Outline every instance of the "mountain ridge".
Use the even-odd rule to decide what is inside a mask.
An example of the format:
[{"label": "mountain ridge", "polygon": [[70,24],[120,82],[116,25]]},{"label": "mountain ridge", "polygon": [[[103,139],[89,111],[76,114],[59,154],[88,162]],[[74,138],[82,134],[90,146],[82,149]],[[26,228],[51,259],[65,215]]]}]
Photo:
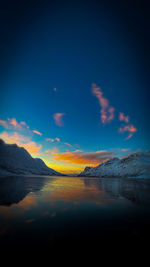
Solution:
[{"label": "mountain ridge", "polygon": [[42,159],[38,158],[33,158],[26,149],[15,144],[6,144],[1,138],[0,141],[0,173],[1,175],[14,174],[28,174],[47,175],[64,175],[50,168],[46,165]]},{"label": "mountain ridge", "polygon": [[121,159],[116,157],[109,160],[95,167],[85,167],[84,171],[79,174],[79,176],[107,177],[145,177],[149,176],[150,178],[150,151],[143,152],[141,151],[137,151],[139,152],[134,152],[129,155],[122,158]]}]

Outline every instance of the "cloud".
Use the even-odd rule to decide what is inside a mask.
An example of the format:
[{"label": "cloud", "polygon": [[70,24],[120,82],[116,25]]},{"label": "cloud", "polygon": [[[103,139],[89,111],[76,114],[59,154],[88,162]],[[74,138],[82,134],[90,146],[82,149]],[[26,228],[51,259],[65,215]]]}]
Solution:
[{"label": "cloud", "polygon": [[27,124],[23,121],[22,120],[19,124],[15,118],[9,119],[9,118],[6,120],[0,120],[0,125],[4,127],[6,129],[11,129],[22,130],[23,128],[24,127],[29,128],[29,126],[27,126]]},{"label": "cloud", "polygon": [[42,133],[36,130],[33,130],[33,134],[34,133],[38,135],[42,136]]},{"label": "cloud", "polygon": [[52,90],[56,92],[57,90],[57,88],[52,88],[54,89]]},{"label": "cloud", "polygon": [[81,164],[88,165],[86,164],[92,165],[94,166],[99,164],[113,157],[114,155],[114,153],[105,151],[101,151],[85,153],[78,151],[74,151],[76,152],[69,152],[61,153],[52,152],[53,158],[58,161],[65,161],[69,163]]},{"label": "cloud", "polygon": [[27,150],[30,154],[38,156],[40,155],[40,150],[41,152],[42,145],[38,145],[34,142],[32,141],[26,144],[20,145],[23,147]]},{"label": "cloud", "polygon": [[134,125],[126,125],[126,126],[119,128],[118,132],[119,130],[119,133],[129,132],[129,134],[126,139],[126,140],[130,139],[137,130]]},{"label": "cloud", "polygon": [[0,125],[7,129],[9,128],[8,123],[8,122],[4,120],[0,120]]},{"label": "cloud", "polygon": [[99,104],[101,108],[100,112],[101,114],[101,120],[103,124],[107,123],[113,120],[114,119],[114,115],[115,109],[109,105],[109,101],[103,96],[103,93],[100,87],[97,87],[96,84],[92,84],[92,91],[93,95],[95,95],[97,97]]},{"label": "cloud", "polygon": [[49,138],[44,139],[48,142],[54,142],[56,140],[51,138]]},{"label": "cloud", "polygon": [[52,139],[54,138],[48,138],[44,139],[48,142],[52,142],[51,143],[56,141],[59,142],[60,142],[60,138],[56,137],[57,138]]},{"label": "cloud", "polygon": [[60,150],[56,147],[51,148],[53,149],[48,149],[43,152],[42,154],[48,156],[50,156],[54,153],[58,153],[59,151]]},{"label": "cloud", "polygon": [[56,137],[55,140],[58,142],[60,142],[60,139]]},{"label": "cloud", "polygon": [[61,142],[60,138],[56,137],[57,138],[52,139],[54,138],[46,138],[45,140],[48,142],[52,143],[56,141],[63,145],[71,147],[72,147],[74,146],[67,142]]},{"label": "cloud", "polygon": [[63,123],[62,117],[66,114],[64,113],[55,113],[53,116],[54,119],[57,126],[58,125],[60,127],[64,126],[64,121]]},{"label": "cloud", "polygon": [[74,147],[72,145],[66,142],[63,143],[63,144],[70,147]]},{"label": "cloud", "polygon": [[0,134],[0,138],[4,140],[7,143],[12,144],[14,143],[20,146],[25,148],[30,154],[35,155],[40,155],[40,150],[41,152],[42,145],[37,145],[35,142],[31,141],[31,139],[30,138],[23,135],[16,133],[18,132],[10,133],[4,132]]},{"label": "cloud", "polygon": [[123,152],[127,152],[131,150],[130,149],[119,149]]},{"label": "cloud", "polygon": [[30,127],[26,124],[27,123],[23,121],[19,122],[21,123],[17,122],[16,118],[9,118],[6,120],[0,120],[0,125],[4,127],[6,129],[12,130],[16,130],[23,131],[28,129],[28,134],[29,132],[32,133],[32,132],[38,135],[42,136],[42,133],[36,130],[29,130]]},{"label": "cloud", "polygon": [[24,121],[21,121],[20,124],[24,126],[27,126],[28,129],[30,127],[28,126],[27,125]]},{"label": "cloud", "polygon": [[[129,135],[124,139],[126,140],[130,139],[137,130],[133,124],[130,124],[126,125],[122,127],[120,127],[118,131],[119,131],[119,133],[129,132]],[[124,121],[125,123],[129,123],[130,120],[128,115],[127,117],[124,113],[120,112],[119,115],[119,119],[120,121]]]},{"label": "cloud", "polygon": [[129,122],[129,116],[125,116],[124,113],[120,112],[119,115],[119,120],[122,121],[123,121],[127,123]]},{"label": "cloud", "polygon": [[11,143],[21,144],[26,143],[30,141],[30,138],[20,134],[16,133],[18,132],[11,133],[3,132],[0,134],[0,138],[2,139],[7,143],[13,144]]},{"label": "cloud", "polygon": [[22,128],[21,124],[19,124],[15,118],[11,118],[13,119],[8,119],[11,125],[16,129],[17,129],[21,130]]}]

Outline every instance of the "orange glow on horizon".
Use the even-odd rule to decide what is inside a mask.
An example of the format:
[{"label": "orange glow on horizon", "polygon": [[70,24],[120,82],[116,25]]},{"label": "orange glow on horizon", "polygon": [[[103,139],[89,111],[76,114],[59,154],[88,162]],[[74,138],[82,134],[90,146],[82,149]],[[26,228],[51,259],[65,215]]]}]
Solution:
[{"label": "orange glow on horizon", "polygon": [[94,152],[85,153],[79,152],[65,152],[60,154],[55,152],[52,152],[53,158],[58,161],[65,161],[69,163],[72,163],[81,165],[85,165],[89,164],[91,166],[96,166],[98,164],[102,163],[108,159],[112,158],[113,154],[111,152],[103,151],[98,151]]},{"label": "orange glow on horizon", "polygon": [[78,166],[73,165],[72,167],[72,164],[66,164],[68,165],[64,164],[64,165],[62,164],[50,162],[48,162],[44,160],[45,164],[50,168],[54,169],[54,170],[59,172],[63,174],[70,174],[75,175],[73,174],[78,174],[83,171],[86,166],[87,165],[81,166],[80,167]]}]

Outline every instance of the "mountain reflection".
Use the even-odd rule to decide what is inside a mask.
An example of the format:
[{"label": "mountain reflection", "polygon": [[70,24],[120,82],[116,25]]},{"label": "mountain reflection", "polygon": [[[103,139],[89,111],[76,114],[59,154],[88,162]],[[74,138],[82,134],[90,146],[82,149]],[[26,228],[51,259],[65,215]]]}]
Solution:
[{"label": "mountain reflection", "polygon": [[150,211],[149,207],[150,201],[150,181],[146,180],[130,179],[105,179],[78,177],[64,177],[32,176],[13,176],[0,179],[0,243],[2,246],[10,244],[13,246],[20,244],[33,245],[37,244],[48,245],[49,248],[55,246],[57,249],[58,245],[62,247],[66,244],[71,244],[78,248],[80,243],[82,247],[88,244],[96,244],[100,239],[102,243],[106,243],[107,245],[116,240],[119,245],[122,240],[135,240],[135,245],[140,239],[143,244],[143,238],[147,237],[148,241],[150,237],[149,229],[150,219]]},{"label": "mountain reflection", "polygon": [[138,204],[146,202],[150,202],[150,183],[148,180],[128,179],[111,179],[105,178],[101,179],[95,178],[91,178],[59,177],[35,176],[8,176],[10,177],[0,178],[0,205],[9,206],[21,202],[25,198],[25,200],[25,202],[31,202],[30,197],[26,198],[25,197],[30,193],[33,193],[37,199],[38,194],[41,194],[41,201],[46,202],[53,203],[57,201],[70,202],[76,203],[85,202],[98,204],[106,202],[109,200],[123,198],[135,203]]},{"label": "mountain reflection", "polygon": [[106,178],[102,179],[92,178],[86,179],[88,178],[84,179],[83,178],[86,187],[96,186],[99,190],[100,191],[104,191],[110,195],[110,197],[114,198],[118,198],[122,197],[131,201],[138,204],[140,203],[149,202],[150,200],[150,182],[149,180],[131,179],[122,179]]},{"label": "mountain reflection", "polygon": [[10,205],[19,203],[22,200],[31,192],[33,192],[35,193],[39,191],[44,187],[46,180],[46,178],[45,177],[25,176],[10,176],[8,177],[4,177],[0,179],[0,205],[10,206]]}]

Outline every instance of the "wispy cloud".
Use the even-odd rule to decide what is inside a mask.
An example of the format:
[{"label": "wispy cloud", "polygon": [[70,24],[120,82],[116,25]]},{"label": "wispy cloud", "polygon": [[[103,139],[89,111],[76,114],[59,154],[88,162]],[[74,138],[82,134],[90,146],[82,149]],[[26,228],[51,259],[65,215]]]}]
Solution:
[{"label": "wispy cloud", "polygon": [[55,160],[60,161],[65,161],[69,163],[73,163],[83,165],[89,164],[90,165],[95,166],[115,156],[113,152],[101,151],[85,153],[78,151],[74,151],[76,152],[71,152],[59,153],[53,152],[51,153],[53,156]]},{"label": "wispy cloud", "polygon": [[63,144],[70,147],[74,147],[72,145],[66,142],[63,143]]},{"label": "wispy cloud", "polygon": [[55,141],[55,139],[49,138],[44,139],[48,142],[52,142],[51,143]]},{"label": "wispy cloud", "polygon": [[60,138],[55,137],[57,138],[54,139],[58,142],[60,142]]},{"label": "wispy cloud", "polygon": [[64,126],[64,123],[62,117],[66,114],[64,113],[55,113],[53,116],[54,119],[57,126],[58,125],[60,127]]},{"label": "wispy cloud", "polygon": [[48,156],[50,156],[54,153],[58,153],[59,151],[58,147],[54,146],[56,147],[54,147],[51,149],[49,149],[45,150],[42,154]]},{"label": "wispy cloud", "polygon": [[42,133],[36,130],[33,130],[33,134],[34,133],[38,135],[42,136]]},{"label": "wispy cloud", "polygon": [[127,124],[129,121],[129,116],[125,116],[125,114],[121,112],[119,114],[119,120],[122,121],[126,122]]},{"label": "wispy cloud", "polygon": [[61,145],[63,145],[67,146],[71,148],[75,147],[74,146],[67,142],[63,142],[59,139],[61,138],[55,137],[57,138],[47,138],[45,139],[46,141],[51,143],[56,142],[57,142]]},{"label": "wispy cloud", "polygon": [[23,121],[22,120],[19,124],[15,118],[9,119],[9,118],[6,120],[0,120],[0,125],[4,127],[5,129],[9,129],[22,130],[23,128],[24,127],[29,128],[29,126],[27,126],[27,124]]},{"label": "wispy cloud", "polygon": [[23,135],[16,133],[18,132],[8,133],[4,131],[4,133],[3,131],[0,135],[1,140],[2,139],[7,143],[12,143],[21,144],[26,143],[30,141],[30,138]]},{"label": "wispy cloud", "polygon": [[34,133],[38,135],[42,136],[42,133],[36,130],[31,130],[29,126],[26,124],[27,123],[23,121],[19,122],[15,119],[17,118],[9,118],[6,120],[0,120],[0,125],[4,128],[6,129],[18,131],[18,130],[23,132],[28,131],[29,134]]},{"label": "wispy cloud", "polygon": [[121,150],[121,152],[129,152],[131,150],[127,148],[128,149],[124,148],[119,150]]},{"label": "wispy cloud", "polygon": [[35,155],[40,155],[40,150],[41,152],[42,145],[38,145],[36,142],[32,141],[31,141],[30,137],[27,137],[16,132],[12,133],[3,132],[0,134],[0,138],[4,140],[7,143],[12,144],[14,143],[20,146],[25,148],[30,154]]},{"label": "wispy cloud", "polygon": [[62,145],[69,146],[67,147],[72,147],[74,146],[67,142],[63,142],[59,139],[61,138],[55,137],[57,138],[47,138],[45,139],[46,141],[51,143],[56,142],[58,142]]},{"label": "wispy cloud", "polygon": [[9,127],[8,122],[4,120],[0,120],[0,125],[5,128],[8,129]]},{"label": "wispy cloud", "polygon": [[51,143],[56,142],[54,141],[60,142],[60,138],[56,137],[57,138],[52,139],[54,138],[47,138],[45,139],[46,141]]},{"label": "wispy cloud", "polygon": [[[137,128],[132,124],[127,124],[129,125],[125,125],[119,128],[118,132],[120,133],[129,132],[129,135],[124,139],[126,140],[130,139],[137,130]],[[124,113],[120,112],[119,115],[119,119],[120,121],[124,121],[125,123],[129,123],[130,119],[128,115],[127,117]]]},{"label": "wispy cloud", "polygon": [[103,124],[104,122],[104,124],[109,122],[113,120],[114,119],[114,115],[115,109],[109,105],[109,103],[108,99],[106,99],[103,95],[103,93],[100,87],[96,86],[97,85],[93,83],[92,86],[92,91],[93,95],[95,95],[97,97],[99,104],[101,108],[100,112],[101,114],[101,120]]},{"label": "wispy cloud", "polygon": [[42,145],[38,145],[34,142],[32,141],[26,144],[20,145],[23,147],[27,150],[30,154],[38,156],[40,155],[40,152],[42,148]]},{"label": "wispy cloud", "polygon": [[14,118],[10,119],[8,119],[10,124],[16,129],[22,130],[20,129],[22,129],[22,125],[18,123],[16,119]]},{"label": "wispy cloud", "polygon": [[126,139],[127,140],[131,138],[136,131],[137,133],[137,127],[136,129],[134,125],[127,125],[123,127],[120,127],[118,131],[119,131],[119,133],[129,132],[129,134]]}]

